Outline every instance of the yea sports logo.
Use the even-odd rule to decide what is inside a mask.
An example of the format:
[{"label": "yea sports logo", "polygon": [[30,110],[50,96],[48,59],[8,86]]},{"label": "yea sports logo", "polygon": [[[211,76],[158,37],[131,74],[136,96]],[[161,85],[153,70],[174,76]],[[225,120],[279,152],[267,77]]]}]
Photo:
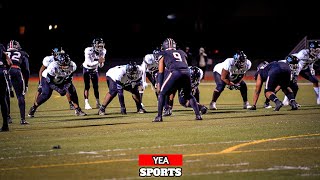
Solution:
[{"label": "yea sports logo", "polygon": [[182,176],[182,168],[178,166],[182,166],[182,155],[180,154],[141,154],[143,155],[139,155],[139,165],[140,167],[139,172],[139,176],[142,177],[178,177]]}]

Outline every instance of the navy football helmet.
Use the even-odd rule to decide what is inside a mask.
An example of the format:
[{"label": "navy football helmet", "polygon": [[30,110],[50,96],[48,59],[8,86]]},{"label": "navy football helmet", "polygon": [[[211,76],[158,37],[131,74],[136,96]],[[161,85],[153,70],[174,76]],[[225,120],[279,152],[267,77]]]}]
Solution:
[{"label": "navy football helmet", "polygon": [[7,45],[7,49],[14,49],[21,50],[21,47],[19,42],[15,40],[10,40],[10,41]]},{"label": "navy football helmet", "polygon": [[200,78],[201,74],[199,68],[195,66],[191,66],[189,69],[190,71],[191,83],[192,87],[194,87],[198,85],[200,81]]},{"label": "navy football helmet", "polygon": [[71,60],[68,54],[66,54],[62,49],[61,51],[57,53],[57,54],[54,58],[60,66],[69,66],[71,62]]},{"label": "navy football helmet", "polygon": [[95,38],[92,43],[92,46],[95,52],[100,53],[102,52],[105,46],[105,44],[102,38]]},{"label": "navy football helmet", "polygon": [[269,63],[270,62],[265,61],[261,62],[257,67],[257,70],[254,76],[255,81],[256,80],[260,70],[264,69]]},{"label": "navy football helmet", "polygon": [[132,79],[130,80],[136,79],[138,70],[138,66],[137,66],[136,62],[130,62],[130,63],[126,65],[126,73],[129,79]]},{"label": "navy football helmet", "polygon": [[162,44],[162,50],[173,50],[171,49],[176,50],[176,42],[171,38],[167,38],[167,40],[166,38]]},{"label": "navy football helmet", "polygon": [[236,67],[239,69],[244,68],[246,63],[247,57],[244,53],[245,52],[241,51],[240,52],[235,54],[233,58],[234,58]]}]

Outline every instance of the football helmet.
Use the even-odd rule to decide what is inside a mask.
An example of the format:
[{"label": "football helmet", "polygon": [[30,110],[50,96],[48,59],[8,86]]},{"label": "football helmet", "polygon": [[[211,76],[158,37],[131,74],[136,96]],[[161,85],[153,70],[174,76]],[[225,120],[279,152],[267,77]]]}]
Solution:
[{"label": "football helmet", "polygon": [[126,73],[128,78],[132,80],[135,79],[136,79],[137,75],[138,69],[136,62],[131,62],[127,64],[126,67]]},{"label": "football helmet", "polygon": [[298,70],[298,66],[299,60],[296,56],[290,55],[286,57],[286,61],[289,65],[292,72],[296,72]]},{"label": "football helmet", "polygon": [[257,71],[258,71],[265,68],[269,63],[270,62],[264,61],[260,63],[257,67]]},{"label": "football helmet", "polygon": [[309,53],[311,57],[311,58],[315,58],[319,55],[320,51],[320,42],[318,41],[309,41],[308,45],[309,47]]},{"label": "football helmet", "polygon": [[199,68],[195,66],[191,66],[189,69],[190,73],[191,81],[192,88],[193,87],[197,86],[200,81],[200,78],[201,74]]},{"label": "football helmet", "polygon": [[61,66],[69,66],[71,62],[71,60],[68,54],[66,54],[63,50],[61,51],[54,57],[55,61],[57,61],[57,63]]},{"label": "football helmet", "polygon": [[260,70],[264,69],[269,63],[266,61],[261,62],[257,67],[257,70],[254,76],[254,78],[256,81]]},{"label": "football helmet", "polygon": [[154,50],[153,51],[153,55],[156,63],[158,63],[159,59],[158,60],[159,56],[159,52],[161,52],[157,49],[156,49]]},{"label": "football helmet", "polygon": [[105,46],[105,44],[102,38],[95,38],[92,43],[92,46],[95,52],[100,53],[102,52]]},{"label": "football helmet", "polygon": [[21,50],[21,47],[19,42],[15,40],[10,40],[8,44],[7,45],[7,49],[14,49]]},{"label": "football helmet", "polygon": [[241,51],[240,52],[235,54],[233,58],[234,58],[236,67],[239,69],[244,68],[246,63],[247,57],[244,53],[245,52]]},{"label": "football helmet", "polygon": [[176,42],[171,38],[167,38],[167,40],[166,38],[162,44],[162,50],[176,50]]}]

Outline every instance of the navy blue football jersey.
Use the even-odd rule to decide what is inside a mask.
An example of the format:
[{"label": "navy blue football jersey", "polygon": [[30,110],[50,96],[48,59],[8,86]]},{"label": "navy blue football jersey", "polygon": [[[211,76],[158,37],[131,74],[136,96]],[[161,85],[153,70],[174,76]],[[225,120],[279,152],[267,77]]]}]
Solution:
[{"label": "navy blue football jersey", "polygon": [[274,62],[269,63],[267,66],[260,70],[259,69],[259,73],[261,77],[263,82],[265,82],[267,79],[269,75],[269,72],[272,68],[273,70],[277,69],[278,73],[280,71],[287,71],[291,72],[290,68],[288,64],[284,62],[272,61]]},{"label": "navy blue football jersey", "polygon": [[170,71],[179,70],[188,70],[187,58],[187,54],[184,51],[180,50],[168,50],[164,51],[161,51],[159,54],[159,55],[164,57],[164,61],[166,69]]}]

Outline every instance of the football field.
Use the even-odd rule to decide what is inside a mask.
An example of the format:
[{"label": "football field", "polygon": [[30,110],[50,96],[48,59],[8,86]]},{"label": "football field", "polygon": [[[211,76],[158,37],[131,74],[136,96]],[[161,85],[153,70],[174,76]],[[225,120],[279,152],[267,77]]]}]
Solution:
[{"label": "football field", "polygon": [[[38,108],[34,118],[26,118],[30,125],[19,125],[19,112],[16,98],[11,98],[11,115],[14,123],[9,125],[10,131],[0,133],[0,179],[19,179],[51,179],[76,179],[123,180],[139,179],[139,154],[183,154],[182,176],[178,179],[276,179],[320,179],[320,105],[316,105],[315,94],[311,84],[300,84],[297,100],[302,106],[298,111],[291,111],[289,106],[282,107],[278,112],[263,108],[264,96],[262,91],[256,111],[251,111],[244,109],[242,99],[239,91],[226,89],[221,95],[217,103],[218,110],[213,111],[209,110],[203,117],[203,121],[196,121],[192,109],[180,106],[176,97],[172,116],[163,118],[164,122],[158,123],[152,122],[157,112],[157,100],[149,84],[142,99],[148,114],[137,114],[135,104],[129,93],[125,91],[125,99],[128,115],[121,115],[117,96],[106,109],[106,116],[97,115],[98,109],[84,110],[83,90],[84,86],[82,81],[73,82],[77,89],[80,105],[87,116],[74,116],[74,110],[70,110],[66,97],[61,97],[55,91],[49,100]],[[211,82],[200,84],[200,102],[208,107],[212,97],[212,93],[215,85]],[[31,81],[29,85],[29,91],[26,95],[26,114],[32,105],[37,87],[37,81]],[[108,89],[104,81],[99,84],[101,102]],[[248,99],[251,104],[255,86],[251,82],[248,86]],[[91,86],[89,99],[91,106],[96,106]],[[277,96],[282,100],[284,95],[280,91]]]}]

